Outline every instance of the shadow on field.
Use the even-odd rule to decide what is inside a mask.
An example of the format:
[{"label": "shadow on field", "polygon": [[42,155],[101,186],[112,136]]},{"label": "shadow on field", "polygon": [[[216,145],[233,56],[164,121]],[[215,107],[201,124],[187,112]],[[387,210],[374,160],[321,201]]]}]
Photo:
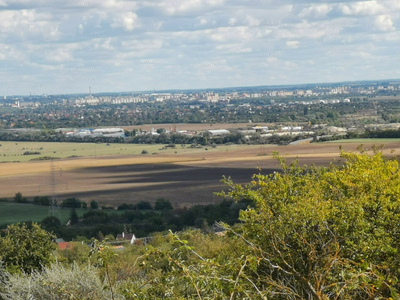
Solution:
[{"label": "shadow on field", "polygon": [[[201,202],[208,201],[213,192],[221,191],[223,189],[228,190],[228,187],[221,182],[222,176],[231,177],[234,183],[240,184],[249,183],[253,175],[260,173],[257,168],[236,168],[205,166],[199,167],[183,166],[172,164],[152,165],[133,165],[102,167],[95,167],[80,169],[79,174],[86,173],[89,178],[97,178],[102,184],[107,185],[107,189],[95,191],[82,192],[71,194],[64,194],[64,196],[85,197],[89,197],[124,194],[146,195],[150,198],[155,199],[161,195],[180,202],[189,198],[194,202]],[[260,172],[264,175],[273,173],[279,169],[264,169]],[[124,183],[123,187],[117,186]],[[132,184],[132,186],[126,186],[126,184]]]}]

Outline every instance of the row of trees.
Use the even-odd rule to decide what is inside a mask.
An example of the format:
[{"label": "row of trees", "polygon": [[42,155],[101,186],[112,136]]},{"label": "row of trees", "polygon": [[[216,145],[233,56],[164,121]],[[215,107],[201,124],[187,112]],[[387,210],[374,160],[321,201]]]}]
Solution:
[{"label": "row of trees", "polygon": [[79,217],[73,207],[71,211],[68,226],[64,225],[55,216],[47,217],[40,223],[44,228],[67,240],[74,240],[79,236],[87,238],[111,235],[115,236],[124,230],[128,230],[134,233],[136,237],[145,237],[155,232],[160,232],[168,230],[181,231],[187,228],[206,228],[218,221],[222,221],[232,225],[238,222],[239,211],[251,205],[251,201],[243,200],[237,203],[226,200],[218,204],[202,205],[196,205],[189,208],[173,209],[169,201],[162,199],[158,199],[154,208],[148,202],[141,202],[143,205],[140,210],[128,204],[120,205],[125,210],[117,212],[113,210],[89,210]]},{"label": "row of trees", "polygon": [[[17,203],[23,203],[36,205],[49,206],[51,205],[51,201],[50,197],[46,196],[35,196],[32,201],[32,202],[29,201],[27,197],[23,197],[22,193],[19,192],[14,195],[13,201]],[[65,208],[84,208],[84,209],[88,208],[88,204],[86,202],[82,201],[77,198],[68,198],[63,200],[62,200],[60,204],[59,203],[60,207]],[[89,203],[89,207],[92,209],[98,209],[99,205],[97,201],[93,200]],[[6,198],[2,198],[3,203],[4,202],[9,200]]]},{"label": "row of trees", "polygon": [[[140,201],[136,204],[130,203],[124,203],[118,206],[117,209],[120,210],[171,210],[173,209],[172,205],[170,201],[163,198],[160,198],[156,200],[154,207],[152,206],[150,202],[144,201]],[[22,193],[19,192],[14,195],[13,201],[17,203],[30,203],[35,205],[50,206],[51,202],[50,197],[46,196],[35,196],[32,202],[28,201],[27,197],[23,197]],[[65,208],[88,208],[88,204],[84,201],[82,201],[77,198],[71,197],[73,198],[68,198],[61,201],[60,207]],[[99,204],[96,200],[92,200],[89,204],[90,209],[99,209]],[[114,209],[114,207],[108,206],[103,206],[102,209]],[[2,198],[3,203],[9,200],[6,198]]]},{"label": "row of trees", "polygon": [[320,142],[336,140],[346,139],[350,139],[377,138],[400,138],[400,129],[378,130],[372,130],[368,129],[364,131],[366,132],[361,133],[353,132],[348,132],[347,134],[343,135],[335,135],[324,137],[321,138],[317,140],[315,136],[314,141],[315,142]]},{"label": "row of trees", "polygon": [[[207,133],[200,135],[196,135],[192,136],[180,134],[170,134],[162,133],[159,135],[140,135],[128,136],[127,138],[117,137],[105,137],[101,136],[91,137],[68,137],[61,133],[57,133],[50,131],[46,131],[45,135],[35,132],[25,132],[21,133],[9,132],[0,132],[0,140],[7,141],[35,141],[58,142],[71,142],[94,143],[124,143],[147,144],[190,144],[208,146],[226,144],[230,143],[237,144],[287,144],[291,142],[304,137],[305,136],[286,136],[274,135],[270,137],[263,137],[259,134],[253,134],[249,141],[242,133],[235,131],[223,136],[210,137]],[[40,154],[39,152],[35,152],[32,154]]]},{"label": "row of trees", "polygon": [[[139,203],[133,204],[124,203],[118,206],[117,209],[120,210],[150,210],[154,209],[150,202],[144,201],[140,201]],[[163,198],[160,198],[156,200],[154,207],[155,210],[171,210],[173,209],[172,205],[170,201]]]}]

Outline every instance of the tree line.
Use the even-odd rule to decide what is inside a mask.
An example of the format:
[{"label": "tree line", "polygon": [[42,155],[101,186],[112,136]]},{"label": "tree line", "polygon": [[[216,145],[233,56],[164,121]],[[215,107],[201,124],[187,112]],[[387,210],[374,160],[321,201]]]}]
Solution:
[{"label": "tree line", "polygon": [[[154,232],[161,232],[170,229],[176,231],[180,231],[186,228],[203,228],[222,220],[228,224],[238,223],[239,211],[253,204],[249,201],[244,199],[236,203],[232,200],[225,200],[218,204],[200,205],[195,205],[190,207],[174,208],[169,200],[162,198],[157,199],[153,206],[150,202],[144,201],[140,201],[136,203],[123,203],[115,207],[107,205],[101,205],[93,199],[89,204],[76,198],[68,198],[63,200],[59,203],[60,209],[67,209],[70,211],[68,221],[65,219],[63,224],[57,216],[50,216],[43,219],[40,223],[43,228],[54,233],[57,237],[62,238],[68,241],[75,240],[79,237],[87,239],[109,235],[115,236],[120,233],[125,229],[135,233],[136,237],[144,237],[149,235]],[[47,206],[51,204],[51,198],[44,196],[34,197],[32,202],[27,200],[21,193],[17,193],[14,198],[14,202],[19,203],[28,203],[36,205],[43,205]],[[82,215],[78,216],[76,209],[81,208],[85,210]],[[6,228],[6,223],[0,227]],[[1,201],[8,201],[5,197]]]},{"label": "tree line", "polygon": [[[86,143],[117,143],[126,144],[130,143],[137,144],[162,144],[173,145],[188,144],[211,147],[216,145],[229,144],[276,144],[285,145],[297,140],[310,137],[310,135],[301,134],[299,135],[274,135],[266,137],[258,133],[252,134],[248,140],[240,131],[233,131],[228,134],[221,136],[216,136],[212,137],[207,133],[195,135],[187,135],[176,133],[171,134],[163,133],[156,135],[137,135],[130,132],[126,138],[118,137],[110,137],[100,136],[68,137],[62,133],[47,130],[40,132],[20,132],[0,131],[0,141],[25,141],[48,142],[63,142]],[[40,152],[32,152],[31,154],[40,154]]]}]

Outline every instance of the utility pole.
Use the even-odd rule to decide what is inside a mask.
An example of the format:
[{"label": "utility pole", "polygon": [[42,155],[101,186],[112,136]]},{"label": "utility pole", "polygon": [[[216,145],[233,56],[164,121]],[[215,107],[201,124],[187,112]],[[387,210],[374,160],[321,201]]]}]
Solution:
[{"label": "utility pole", "polygon": [[56,188],[55,171],[54,162],[52,158],[51,161],[51,174],[50,178],[51,192],[51,198],[50,202],[49,215],[52,216],[58,217],[61,222],[61,215],[60,217],[59,207],[57,201]]}]

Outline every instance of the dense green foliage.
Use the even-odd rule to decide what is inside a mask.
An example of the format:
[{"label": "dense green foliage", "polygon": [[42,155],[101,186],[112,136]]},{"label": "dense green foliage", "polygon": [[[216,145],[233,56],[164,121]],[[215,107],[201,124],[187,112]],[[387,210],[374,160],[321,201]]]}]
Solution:
[{"label": "dense green foliage", "polygon": [[[124,203],[118,206],[117,210],[113,207],[103,205],[102,209],[92,209],[86,208],[86,203],[74,198],[69,198],[62,201],[60,212],[62,219],[62,223],[57,216],[48,217],[48,208],[43,208],[41,219],[31,218],[35,221],[40,221],[43,228],[55,234],[58,238],[62,238],[66,240],[73,240],[78,236],[84,236],[88,239],[95,237],[99,238],[98,233],[100,232],[105,235],[111,234],[115,236],[125,228],[135,233],[137,237],[149,236],[151,233],[169,230],[180,231],[190,227],[202,228],[205,225],[210,225],[217,221],[222,221],[232,225],[238,221],[239,210],[246,208],[251,202],[245,200],[235,203],[231,200],[225,200],[219,204],[201,205],[195,205],[190,207],[176,208],[174,209],[170,201],[163,198],[158,198],[153,206],[150,202],[144,201],[140,201],[136,203]],[[25,212],[25,218],[20,221],[28,221],[32,216],[31,211],[39,207],[32,207],[32,202],[28,202],[31,204],[20,204],[24,207],[15,207],[14,203],[13,210],[21,209],[19,214],[22,214],[22,208]],[[48,197],[35,197],[33,204],[40,204],[42,199],[45,205],[49,199]],[[90,206],[95,207],[99,204],[94,200],[90,202]],[[0,226],[4,228],[8,225],[4,224]],[[3,200],[7,203],[7,198]],[[83,208],[74,208],[79,206]]]},{"label": "dense green foliage", "polygon": [[68,227],[47,217],[42,222],[43,227],[66,240],[73,240],[78,236],[84,236],[89,239],[93,237],[99,238],[99,231],[104,235],[110,234],[115,236],[120,233],[125,229],[134,232],[136,237],[144,237],[156,232],[161,232],[169,230],[180,231],[186,228],[201,228],[212,225],[216,221],[222,221],[228,224],[232,225],[238,222],[239,211],[246,208],[252,202],[247,200],[242,200],[237,203],[226,200],[218,204],[204,205],[197,205],[187,208],[172,209],[171,203],[167,200],[163,199],[159,199],[154,210],[149,202],[140,202],[136,204],[123,204],[118,207],[118,214],[114,209],[106,210],[89,210],[83,214],[80,220],[70,215],[70,221]]},{"label": "dense green foliage", "polygon": [[160,198],[156,200],[155,206],[155,210],[172,210],[173,208],[170,202],[170,201],[167,200],[163,198]]},{"label": "dense green foliage", "polygon": [[33,223],[29,227],[24,223],[21,224],[11,225],[7,227],[5,236],[0,238],[0,261],[3,261],[7,269],[16,272],[25,272],[29,273],[35,270],[39,270],[53,261],[51,254],[55,250],[56,246],[54,242],[54,236],[41,228],[39,224]]},{"label": "dense green foliage", "polygon": [[386,160],[379,151],[376,155],[341,153],[345,164],[340,167],[332,166],[328,168],[302,168],[293,163],[288,166],[280,159],[284,172],[268,176],[258,175],[248,187],[232,186],[233,190],[229,195],[239,198],[245,195],[254,200],[257,209],[250,209],[240,214],[243,225],[237,231],[254,253],[258,270],[252,276],[257,275],[257,284],[267,287],[261,294],[267,296],[286,295],[282,298],[299,298],[328,299],[334,297],[341,299],[363,299],[398,298],[399,287],[397,283],[399,276],[399,231],[397,227],[400,217],[400,176],[398,162],[394,160]]},{"label": "dense green foliage", "polygon": [[[275,135],[268,137],[263,137],[259,134],[254,134],[251,139],[247,139],[239,132],[232,132],[229,134],[222,136],[217,136],[208,139],[199,134],[197,135],[188,135],[176,133],[172,134],[163,133],[159,135],[142,135],[128,136],[127,138],[117,137],[109,137],[99,136],[93,137],[89,136],[83,137],[68,137],[61,133],[57,133],[52,131],[34,132],[26,131],[28,132],[0,132],[0,140],[5,141],[28,141],[51,142],[97,143],[110,143],[133,144],[168,144],[172,145],[179,144],[186,144],[215,146],[218,144],[226,144],[230,143],[235,144],[281,144],[283,145],[310,136],[308,135],[284,135],[286,136]],[[142,154],[150,154],[147,150],[143,149]],[[50,159],[49,157],[41,157],[39,160]],[[39,159],[35,158],[34,161]]]}]

